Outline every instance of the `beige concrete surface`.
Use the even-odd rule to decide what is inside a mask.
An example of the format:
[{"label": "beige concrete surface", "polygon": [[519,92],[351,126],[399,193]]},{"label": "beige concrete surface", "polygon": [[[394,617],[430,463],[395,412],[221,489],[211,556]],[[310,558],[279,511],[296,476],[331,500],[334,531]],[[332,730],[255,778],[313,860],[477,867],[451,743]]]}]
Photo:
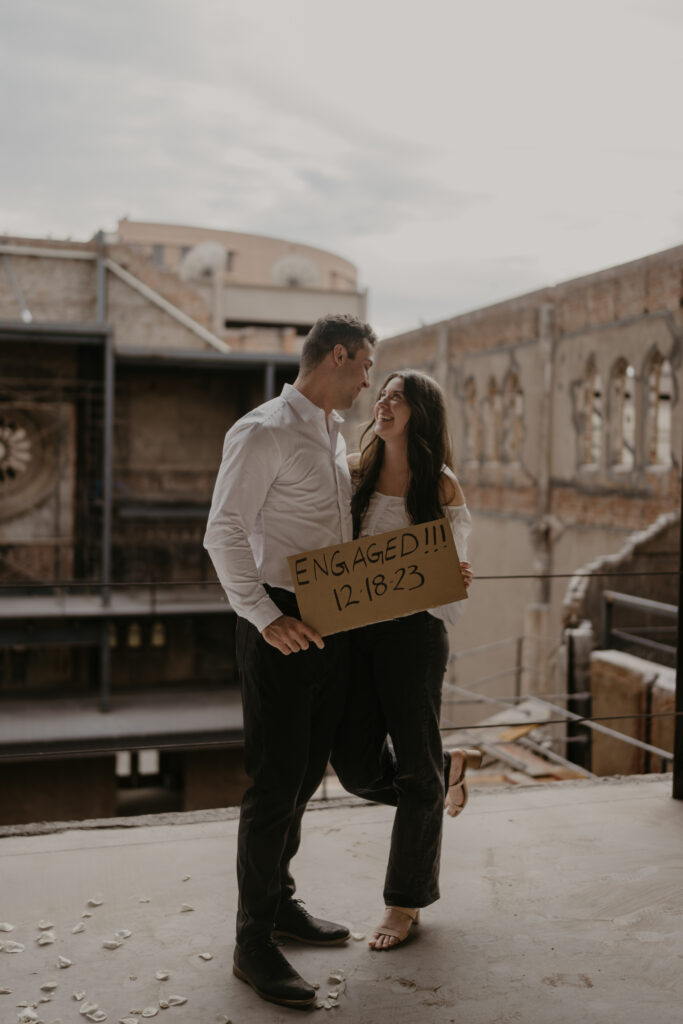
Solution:
[{"label": "beige concrete surface", "polygon": [[[346,976],[338,1009],[312,1011],[356,1024],[437,1022],[444,1024],[673,1024],[681,1021],[683,1001],[683,805],[671,799],[671,779],[658,776],[473,792],[465,815],[446,822],[442,867],[442,900],[427,910],[412,942],[391,953],[370,953],[362,940],[328,951],[289,944],[286,952],[303,975],[327,993],[329,972],[339,970]],[[71,993],[81,991],[106,1012],[108,1024],[173,994],[188,997],[185,1005],[161,1010],[156,1018],[170,1024],[214,1024],[222,1018],[241,1024],[307,1019],[305,1014],[264,1003],[230,973],[235,899],[234,861],[237,821],[213,820],[122,828],[89,828],[0,839],[0,919],[16,926],[0,938],[26,944],[22,954],[0,953],[0,985],[12,990],[0,996],[0,1023],[17,1021],[17,1002],[38,1000],[45,981],[59,984],[52,1002],[40,1005],[40,1020],[83,1023]],[[304,841],[295,866],[301,894],[313,912],[350,923],[353,929],[367,934],[378,917],[392,811],[383,807],[335,803],[306,814]],[[40,920],[54,924],[55,944],[37,946]],[[117,949],[107,950],[101,944],[124,927],[133,933]],[[87,900],[99,893],[103,904],[88,909]],[[71,967],[56,966],[58,954],[70,958]],[[155,980],[157,970],[170,971],[169,981]],[[82,919],[86,930],[71,934]]]}]

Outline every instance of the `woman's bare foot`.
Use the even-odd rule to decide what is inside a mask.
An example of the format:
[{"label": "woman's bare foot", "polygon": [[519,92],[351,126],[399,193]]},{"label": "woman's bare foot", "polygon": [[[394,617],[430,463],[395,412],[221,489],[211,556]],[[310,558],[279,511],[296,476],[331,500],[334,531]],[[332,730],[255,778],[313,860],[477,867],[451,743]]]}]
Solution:
[{"label": "woman's bare foot", "polygon": [[387,950],[399,945],[406,941],[413,926],[417,924],[419,919],[419,910],[412,908],[386,907],[381,921],[369,942],[370,947],[376,950]]}]

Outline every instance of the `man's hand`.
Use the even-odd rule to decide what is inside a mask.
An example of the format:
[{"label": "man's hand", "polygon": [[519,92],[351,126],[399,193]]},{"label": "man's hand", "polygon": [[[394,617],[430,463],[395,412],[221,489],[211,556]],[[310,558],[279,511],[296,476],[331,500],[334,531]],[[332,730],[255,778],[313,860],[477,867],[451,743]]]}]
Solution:
[{"label": "man's hand", "polygon": [[310,642],[314,642],[319,649],[324,649],[324,643],[321,636],[311,627],[293,617],[282,615],[264,628],[261,634],[266,642],[278,649],[284,655],[308,649]]},{"label": "man's hand", "polygon": [[473,578],[473,574],[471,569],[471,565],[468,561],[464,561],[460,563],[463,578],[466,589],[469,590]]}]

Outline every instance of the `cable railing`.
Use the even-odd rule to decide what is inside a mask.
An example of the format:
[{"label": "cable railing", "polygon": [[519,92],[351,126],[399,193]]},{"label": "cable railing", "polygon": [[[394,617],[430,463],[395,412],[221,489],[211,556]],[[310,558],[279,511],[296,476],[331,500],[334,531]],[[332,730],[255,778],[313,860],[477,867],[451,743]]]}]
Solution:
[{"label": "cable railing", "polygon": [[[450,653],[449,671],[461,675],[466,665],[474,669],[477,658],[496,663],[508,652],[509,664],[464,680],[445,678],[443,691],[450,714],[441,721],[442,734],[454,733],[496,757],[496,744],[484,738],[485,730],[492,728],[486,721],[467,724],[465,728],[450,719],[455,708],[517,708],[528,700],[548,712],[524,723],[540,732],[520,737],[520,744],[561,768],[570,769],[586,779],[598,777],[588,768],[565,756],[570,745],[587,746],[590,735],[598,734],[636,749],[669,765],[674,762],[674,754],[655,743],[612,727],[619,723],[675,721],[683,714],[680,710],[657,711],[650,708],[636,714],[581,714],[575,709],[579,701],[588,706],[591,696],[589,689],[565,690],[552,685],[533,693],[525,692],[525,679],[539,670],[539,662],[532,666],[525,657],[525,642],[533,643],[546,670],[562,645],[555,637],[511,635]],[[106,585],[109,601],[100,608],[100,582],[92,580],[9,582],[0,584],[0,649],[3,645],[1,629],[8,626],[10,603],[15,605],[12,615],[16,622],[29,617],[40,601],[47,599],[62,616],[73,617],[78,613],[77,603],[89,600],[105,628],[118,616],[126,618],[209,612],[223,614],[231,610],[221,585],[213,579],[117,580]],[[604,592],[603,631],[597,639],[603,648],[621,642],[640,643],[643,649],[675,655],[677,647],[652,637],[674,635],[677,626],[634,622],[623,628],[615,623],[613,612],[616,607],[677,620],[678,607],[609,590]],[[229,736],[217,729],[198,738],[187,730],[182,737],[120,736],[88,743],[86,737],[70,755],[83,757],[154,748],[162,752],[222,749],[242,743],[238,732]],[[476,577],[475,585],[497,580],[576,578],[576,572],[497,575]],[[679,576],[678,569],[655,572],[618,571],[586,575],[608,577],[613,586],[617,578]],[[28,757],[44,759],[63,755],[36,739]],[[93,632],[89,642],[110,658],[110,634]],[[17,758],[17,752],[0,744],[0,762]],[[497,720],[497,729],[519,726],[519,718],[511,715],[509,721]],[[480,689],[509,681],[501,693],[482,694]],[[562,729],[566,735],[549,735],[551,727]],[[109,687],[102,708],[111,707]],[[5,694],[1,697],[17,700],[17,693]]]}]

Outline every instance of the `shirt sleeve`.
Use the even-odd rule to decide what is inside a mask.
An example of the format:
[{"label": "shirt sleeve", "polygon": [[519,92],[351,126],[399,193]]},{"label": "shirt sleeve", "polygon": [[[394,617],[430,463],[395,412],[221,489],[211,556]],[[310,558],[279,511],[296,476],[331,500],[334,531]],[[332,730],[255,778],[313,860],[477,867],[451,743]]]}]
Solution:
[{"label": "shirt sleeve", "polygon": [[226,434],[221,465],[216,482],[203,545],[210,554],[214,567],[232,608],[237,614],[247,619],[261,631],[282,614],[276,604],[268,597],[257,569],[249,538],[253,534],[269,489],[275,478],[280,464],[280,452],[273,432],[261,423],[239,423]]},{"label": "shirt sleeve", "polygon": [[[470,513],[466,505],[459,506],[446,506],[445,512],[450,524],[458,557],[461,562],[467,560],[468,540],[472,526]],[[431,609],[429,613],[445,622],[454,625],[459,621],[466,607],[467,598]]]}]

